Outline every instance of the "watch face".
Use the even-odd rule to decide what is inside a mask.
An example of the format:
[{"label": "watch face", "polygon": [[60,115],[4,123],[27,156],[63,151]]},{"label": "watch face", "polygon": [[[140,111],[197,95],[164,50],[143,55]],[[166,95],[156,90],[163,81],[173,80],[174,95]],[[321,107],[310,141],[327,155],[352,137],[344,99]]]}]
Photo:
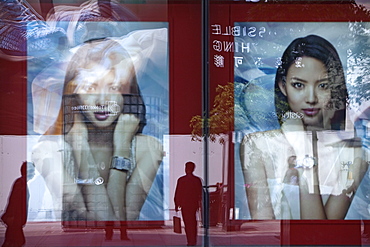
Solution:
[{"label": "watch face", "polygon": [[314,157],[306,156],[303,160],[302,164],[303,168],[311,168],[315,165],[315,161]]},{"label": "watch face", "polygon": [[315,158],[311,156],[307,155],[302,159],[297,159],[296,162],[296,166],[294,167],[299,168],[309,169],[315,166],[316,162]]},{"label": "watch face", "polygon": [[123,157],[115,156],[112,163],[112,168],[113,168],[124,171],[129,171],[131,168],[131,161],[128,159]]}]

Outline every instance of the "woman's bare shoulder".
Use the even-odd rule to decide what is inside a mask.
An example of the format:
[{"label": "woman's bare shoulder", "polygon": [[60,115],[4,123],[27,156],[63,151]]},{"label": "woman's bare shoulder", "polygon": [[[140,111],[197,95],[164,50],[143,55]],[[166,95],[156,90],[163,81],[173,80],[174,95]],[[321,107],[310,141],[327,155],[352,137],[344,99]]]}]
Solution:
[{"label": "woman's bare shoulder", "polygon": [[57,151],[62,147],[63,147],[64,142],[62,136],[56,135],[52,135],[54,136],[44,136],[39,139],[39,140],[32,149],[34,152],[47,151]]},{"label": "woman's bare shoulder", "polygon": [[136,134],[136,141],[137,147],[135,148],[139,151],[148,152],[146,151],[162,153],[163,151],[163,145],[160,140],[152,136],[142,134],[138,134],[137,136]]},{"label": "woman's bare shoulder", "polygon": [[160,140],[157,138],[149,135],[141,134],[137,134],[136,137],[137,142],[141,144],[153,144],[151,143],[161,144]]},{"label": "woman's bare shoulder", "polygon": [[66,142],[65,142],[63,137],[59,135],[54,135],[56,136],[45,136],[41,137],[37,143],[32,147],[32,159],[34,160],[43,159],[49,157],[54,157],[58,156],[62,153],[66,154],[65,153],[71,150],[71,146]]}]

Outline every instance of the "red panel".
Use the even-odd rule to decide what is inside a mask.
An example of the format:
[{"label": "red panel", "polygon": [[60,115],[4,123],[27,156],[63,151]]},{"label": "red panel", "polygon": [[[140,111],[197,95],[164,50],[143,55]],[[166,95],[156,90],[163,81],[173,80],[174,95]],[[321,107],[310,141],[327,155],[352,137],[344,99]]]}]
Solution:
[{"label": "red panel", "polygon": [[330,220],[322,221],[316,220],[309,221],[311,220],[283,220],[281,223],[281,245],[336,245],[361,246],[361,221],[349,220]]},{"label": "red panel", "polygon": [[27,90],[26,71],[26,61],[15,62],[11,62],[4,59],[0,58],[0,126],[0,135],[25,135],[27,132],[27,100],[26,94]]},{"label": "red panel", "polygon": [[171,4],[169,7],[169,24],[170,68],[170,134],[188,134],[192,131],[189,126],[190,120],[194,115],[201,115],[202,104],[201,63],[201,6],[199,1],[199,4]]},{"label": "red panel", "polygon": [[124,6],[129,9],[138,17],[140,21],[152,21],[150,22],[159,21],[168,21],[168,5],[166,4],[125,4]]}]

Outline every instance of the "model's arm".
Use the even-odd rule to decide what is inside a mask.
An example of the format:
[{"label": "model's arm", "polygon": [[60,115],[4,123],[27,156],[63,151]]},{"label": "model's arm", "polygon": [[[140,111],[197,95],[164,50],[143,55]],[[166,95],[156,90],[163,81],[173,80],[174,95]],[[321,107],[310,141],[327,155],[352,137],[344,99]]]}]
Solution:
[{"label": "model's arm", "polygon": [[71,148],[68,144],[63,142],[61,136],[52,136],[48,139],[41,140],[33,149],[32,154],[32,159],[38,172],[41,174],[44,179],[46,185],[52,196],[55,211],[59,211],[63,209],[62,204],[64,196],[64,202],[66,202],[64,209],[69,210],[77,211],[80,217],[86,216],[87,209],[85,206],[84,200],[79,187],[75,183],[70,173],[65,169],[69,166],[74,166],[73,156],[71,154]]},{"label": "model's arm", "polygon": [[[91,150],[88,140],[88,134],[87,129],[79,114],[75,114],[75,118],[76,120],[72,128],[65,138],[72,148],[72,159],[74,160],[74,164],[78,173],[77,177],[82,180],[77,184],[73,177],[69,184],[81,188],[81,193],[83,197],[84,207],[86,207],[86,218],[89,220],[115,220],[111,203],[106,187],[102,184],[98,185],[94,183],[96,179],[101,176]],[[84,183],[82,179],[90,179],[89,183]],[[99,200],[97,200],[97,195],[99,195]],[[64,190],[66,190],[66,186],[64,186]]]},{"label": "model's arm", "polygon": [[361,148],[353,148],[355,158],[350,171],[353,182],[348,189],[344,190],[341,195],[331,195],[328,200],[325,206],[325,209],[328,219],[344,219],[346,215],[351,202],[351,199],[356,191],[368,167],[367,163],[366,163],[362,157],[363,155]]},{"label": "model's arm", "polygon": [[156,175],[159,167],[162,161],[163,155],[163,149],[162,144],[155,138],[150,136],[140,135],[136,135],[136,167],[131,176],[126,188],[126,196],[127,220],[134,220],[138,218],[142,207],[145,201]]},{"label": "model's arm", "polygon": [[301,219],[326,219],[326,214],[319,188],[318,175],[317,166],[310,169],[297,168],[298,172],[299,187],[300,197],[300,209]]},{"label": "model's arm", "polygon": [[[325,206],[323,204],[319,187],[318,170],[317,166],[311,169],[305,171],[299,168],[300,180],[300,192],[301,214],[301,219],[344,219],[350,205],[353,194],[361,181],[362,177],[366,170],[367,166],[365,162],[363,162],[361,148],[349,148],[347,150],[349,159],[354,159],[350,169],[350,177],[353,181],[347,180],[353,184],[348,184],[348,188],[343,188],[342,193],[330,195]],[[339,176],[338,178],[337,184],[346,183],[348,181],[341,181]],[[320,165],[325,165],[325,162],[321,162]]]},{"label": "model's arm", "polygon": [[275,218],[271,201],[269,188],[268,187],[266,171],[264,162],[269,162],[268,157],[262,157],[262,152],[256,146],[254,141],[250,138],[247,135],[243,140],[240,148],[241,162],[244,178],[248,202],[251,215],[252,219],[273,219]]},{"label": "model's arm", "polygon": [[[114,133],[114,141],[113,156],[118,156],[123,157],[128,159],[132,159],[131,154],[132,153],[131,146],[132,140],[138,129],[139,123],[139,119],[135,116],[131,114],[121,114],[117,122]],[[126,220],[126,199],[127,171],[123,171],[115,169],[110,169],[109,178],[107,188],[108,192],[116,217],[121,220]]]}]

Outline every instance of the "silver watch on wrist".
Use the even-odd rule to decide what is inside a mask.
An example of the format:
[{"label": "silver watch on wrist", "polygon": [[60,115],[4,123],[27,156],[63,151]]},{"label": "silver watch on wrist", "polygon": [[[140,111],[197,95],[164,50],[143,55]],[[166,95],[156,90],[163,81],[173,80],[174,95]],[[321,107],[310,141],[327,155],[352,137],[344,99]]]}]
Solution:
[{"label": "silver watch on wrist", "polygon": [[115,169],[117,170],[126,172],[131,170],[132,163],[130,159],[124,157],[118,156],[114,156],[112,159],[111,165],[110,167],[111,169]]},{"label": "silver watch on wrist", "polygon": [[315,166],[316,166],[316,161],[315,157],[307,155],[305,155],[305,157],[301,159],[297,159],[295,168],[311,169],[312,168]]}]

